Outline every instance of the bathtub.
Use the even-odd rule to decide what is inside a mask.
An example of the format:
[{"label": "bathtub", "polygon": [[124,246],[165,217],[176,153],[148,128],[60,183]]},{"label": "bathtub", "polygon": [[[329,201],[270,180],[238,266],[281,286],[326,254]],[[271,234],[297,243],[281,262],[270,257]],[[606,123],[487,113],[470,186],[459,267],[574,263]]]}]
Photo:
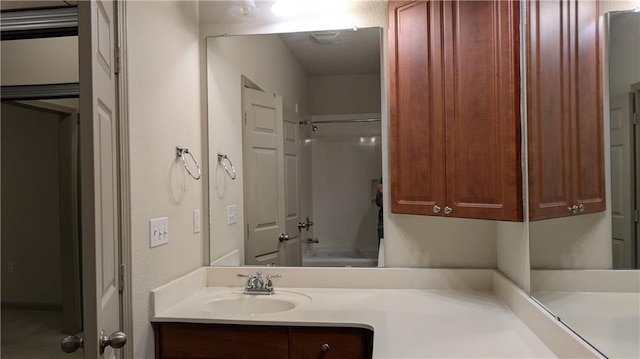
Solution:
[{"label": "bathtub", "polygon": [[378,250],[338,249],[316,249],[306,253],[302,259],[302,265],[310,267],[377,267],[378,263],[377,254],[378,256]]}]

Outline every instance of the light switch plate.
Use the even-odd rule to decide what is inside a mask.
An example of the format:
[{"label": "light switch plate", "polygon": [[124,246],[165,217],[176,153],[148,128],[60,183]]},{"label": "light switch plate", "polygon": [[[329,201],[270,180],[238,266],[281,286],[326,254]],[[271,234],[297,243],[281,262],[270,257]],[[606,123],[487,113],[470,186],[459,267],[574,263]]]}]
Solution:
[{"label": "light switch plate", "polygon": [[193,213],[193,232],[195,233],[199,233],[201,230],[201,217],[200,210],[194,210]]},{"label": "light switch plate", "polygon": [[230,225],[231,224],[237,223],[237,206],[235,205],[230,205],[227,207],[228,217],[228,222],[226,222]]},{"label": "light switch plate", "polygon": [[150,242],[150,247],[155,247],[164,244],[168,243],[169,239],[169,233],[168,220],[167,216],[162,218],[151,219],[149,222],[150,226],[149,230]]}]

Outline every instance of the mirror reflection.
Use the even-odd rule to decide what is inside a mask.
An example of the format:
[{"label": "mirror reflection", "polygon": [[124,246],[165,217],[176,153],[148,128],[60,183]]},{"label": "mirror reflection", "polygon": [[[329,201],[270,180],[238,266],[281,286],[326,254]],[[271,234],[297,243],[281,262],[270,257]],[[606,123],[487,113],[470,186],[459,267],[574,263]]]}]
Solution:
[{"label": "mirror reflection", "polygon": [[604,101],[606,112],[608,107],[609,117],[605,116],[605,144],[604,148],[606,169],[607,203],[605,212],[555,219],[530,222],[531,295],[559,319],[607,357],[618,358],[640,358],[640,276],[638,271],[640,255],[637,215],[640,187],[638,130],[634,123],[634,114],[640,111],[640,11],[610,12],[608,18],[609,29],[608,48],[609,99]]},{"label": "mirror reflection", "polygon": [[377,267],[378,263],[380,203],[376,203],[376,197],[382,186],[381,121],[380,28],[277,34],[211,37],[207,39],[207,88],[210,176],[210,261],[212,265],[344,266]]}]

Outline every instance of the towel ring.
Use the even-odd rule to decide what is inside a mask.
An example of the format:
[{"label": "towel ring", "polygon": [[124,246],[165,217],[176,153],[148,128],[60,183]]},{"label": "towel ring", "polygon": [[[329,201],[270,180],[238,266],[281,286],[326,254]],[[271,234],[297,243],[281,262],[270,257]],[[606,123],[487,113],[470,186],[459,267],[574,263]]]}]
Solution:
[{"label": "towel ring", "polygon": [[[236,171],[229,157],[225,154],[217,153],[218,163],[222,165],[227,174],[232,180],[236,180]],[[231,173],[227,167],[226,162],[228,162],[230,167],[231,167]]]},{"label": "towel ring", "polygon": [[[189,152],[188,148],[183,148],[179,146],[176,146],[176,156],[181,159],[184,167],[188,174],[194,178],[195,180],[199,180],[201,177],[201,169],[196,159],[193,154]],[[190,156],[194,163],[196,167],[197,171],[197,176],[192,173],[188,166],[186,162],[185,157],[186,154],[190,155]]]}]

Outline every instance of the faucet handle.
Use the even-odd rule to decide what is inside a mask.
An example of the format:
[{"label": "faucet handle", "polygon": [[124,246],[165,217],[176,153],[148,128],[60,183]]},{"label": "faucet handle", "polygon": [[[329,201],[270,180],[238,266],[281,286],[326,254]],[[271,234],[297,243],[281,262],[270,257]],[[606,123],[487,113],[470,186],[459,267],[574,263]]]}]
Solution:
[{"label": "faucet handle", "polygon": [[268,279],[275,278],[281,278],[282,276],[280,274],[274,275],[269,274],[265,277]]}]

